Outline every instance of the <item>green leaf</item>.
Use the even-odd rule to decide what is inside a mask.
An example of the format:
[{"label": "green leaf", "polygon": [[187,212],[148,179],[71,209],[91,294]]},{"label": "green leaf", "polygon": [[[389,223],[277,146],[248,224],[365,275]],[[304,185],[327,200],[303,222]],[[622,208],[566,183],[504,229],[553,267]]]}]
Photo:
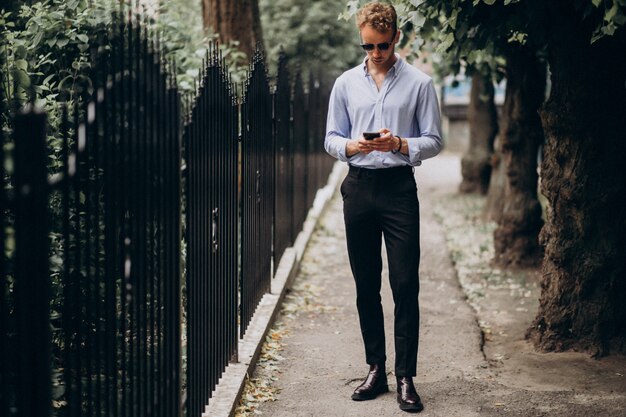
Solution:
[{"label": "green leaf", "polygon": [[497,1],[495,0],[483,0],[484,3],[488,5],[492,5]]},{"label": "green leaf", "polygon": [[600,7],[601,4],[603,0],[592,0],[593,5],[596,7]]},{"label": "green leaf", "polygon": [[23,45],[19,45],[15,50],[15,57],[19,59],[20,58],[24,58],[26,57],[28,53],[26,47]]},{"label": "green leaf", "polygon": [[452,33],[448,33],[442,41],[437,47],[437,52],[443,53],[453,44],[454,40],[454,36]]},{"label": "green leaf", "polygon": [[68,75],[59,82],[59,90],[61,90],[64,88],[66,83],[71,83],[74,79],[75,78],[71,75]]},{"label": "green leaf", "polygon": [[80,34],[76,37],[81,41],[85,43],[87,43],[89,42],[89,38],[88,35],[84,34]]},{"label": "green leaf", "polygon": [[341,19],[348,20],[354,16],[357,12],[359,8],[359,0],[351,0],[347,3],[345,11],[338,16],[338,20]]},{"label": "green leaf", "polygon": [[34,49],[38,46],[43,37],[44,33],[44,31],[43,30],[39,30],[36,34],[32,41],[31,48]]},{"label": "green leaf", "polygon": [[14,66],[19,69],[23,71],[27,71],[28,67],[28,63],[27,61],[23,59],[19,59],[14,62]]},{"label": "green leaf", "polygon": [[49,84],[50,80],[55,77],[56,74],[52,74],[50,75],[43,80],[42,84],[45,85]]},{"label": "green leaf", "polygon": [[62,39],[57,39],[56,43],[58,47],[62,48],[66,46],[69,42],[69,39],[67,38],[60,38]]},{"label": "green leaf", "polygon": [[30,78],[26,72],[21,70],[17,70],[13,72],[13,75],[14,79],[17,83],[17,84],[23,88],[28,88],[31,84]]}]

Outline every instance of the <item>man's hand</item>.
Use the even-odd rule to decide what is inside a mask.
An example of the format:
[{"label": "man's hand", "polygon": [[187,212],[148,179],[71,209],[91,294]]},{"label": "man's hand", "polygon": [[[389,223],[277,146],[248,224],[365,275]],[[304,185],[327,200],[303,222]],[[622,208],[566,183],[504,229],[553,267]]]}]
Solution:
[{"label": "man's hand", "polygon": [[361,144],[361,141],[365,142],[365,140],[361,139],[362,140],[356,139],[351,139],[347,141],[346,146],[346,157],[350,157],[360,152],[362,152],[360,144]]},{"label": "man's hand", "polygon": [[392,133],[388,128],[384,128],[379,130],[381,137],[375,139],[369,142],[372,142],[371,146],[373,150],[377,150],[383,152],[390,152],[398,149],[400,143],[398,139]]},{"label": "man's hand", "polygon": [[346,155],[350,157],[358,153],[368,154],[373,151],[390,152],[398,149],[400,145],[399,139],[394,136],[389,129],[385,128],[379,130],[381,137],[370,140],[366,140],[362,137],[359,139],[352,139],[347,141],[346,148]]}]

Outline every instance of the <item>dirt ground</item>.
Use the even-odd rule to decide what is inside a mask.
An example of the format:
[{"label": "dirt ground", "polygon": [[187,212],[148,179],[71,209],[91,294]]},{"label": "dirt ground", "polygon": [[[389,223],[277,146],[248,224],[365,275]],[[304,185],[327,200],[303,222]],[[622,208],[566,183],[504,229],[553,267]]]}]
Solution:
[{"label": "dirt ground", "polygon": [[[430,417],[517,416],[626,417],[626,357],[610,357],[596,360],[579,353],[538,353],[524,339],[524,333],[536,311],[539,288],[537,271],[501,271],[489,265],[491,228],[478,220],[481,204],[480,198],[457,196],[456,190],[460,180],[459,155],[443,154],[416,169],[421,209],[420,348],[416,386],[426,408],[420,415]],[[268,338],[255,373],[250,380],[237,415],[300,416],[406,416],[397,406],[394,379],[390,370],[390,392],[372,401],[354,402],[349,396],[367,372],[355,305],[355,292],[346,254],[341,198],[337,192],[324,214],[306,252],[299,275]],[[388,369],[393,370],[393,304],[385,270],[383,274],[383,301],[387,338]]]}]

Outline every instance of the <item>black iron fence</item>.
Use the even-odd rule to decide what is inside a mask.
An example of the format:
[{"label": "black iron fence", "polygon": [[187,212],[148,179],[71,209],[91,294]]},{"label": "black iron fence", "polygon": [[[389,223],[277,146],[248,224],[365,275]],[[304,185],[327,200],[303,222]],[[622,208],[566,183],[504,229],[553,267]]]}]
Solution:
[{"label": "black iron fence", "polygon": [[257,51],[252,62],[249,77],[245,84],[245,92],[241,106],[242,159],[241,232],[241,257],[242,277],[241,284],[240,333],[244,334],[258,303],[264,294],[270,290],[272,253],[272,225],[274,202],[273,196],[275,172],[274,165],[274,144],[272,128],[272,97],[262,54]]},{"label": "black iron fence", "polygon": [[10,307],[6,318],[11,327],[8,354],[17,367],[2,375],[2,388],[17,387],[4,396],[9,416],[56,416],[168,416],[180,414],[180,360],[181,356],[180,275],[180,99],[158,53],[138,27],[128,27],[112,39],[111,53],[102,58],[92,77],[97,87],[92,100],[76,103],[63,112],[59,133],[62,143],[59,149],[46,148],[46,120],[38,113],[29,112],[15,118],[11,210],[4,213],[15,236],[15,256],[9,256],[8,282]]},{"label": "black iron fence", "polygon": [[[317,189],[325,182],[333,162],[321,152],[327,90],[311,77],[307,94],[298,75],[291,81],[283,61],[273,94],[261,52],[256,54],[239,101],[217,50],[210,50],[189,115],[182,116],[180,95],[159,51],[138,24],[128,24],[107,40],[112,47],[97,60],[93,74],[94,90],[90,98],[66,106],[58,126],[47,128],[45,115],[30,109],[12,118],[12,139],[2,139],[0,166],[0,243],[0,378],[0,415],[5,416],[113,416],[117,417],[174,416],[200,417],[227,364],[236,358],[238,339],[243,336],[261,298],[270,288],[272,268],[300,230]],[[61,146],[50,146],[46,141],[61,142]]]},{"label": "black iron fence", "polygon": [[216,50],[212,50],[207,57],[207,62],[184,135],[186,168],[185,172],[186,190],[186,223],[187,267],[186,271],[187,375],[187,403],[190,416],[200,416],[223,371],[236,352],[237,347],[238,267],[237,247],[238,243],[238,105],[224,66]]},{"label": "black iron fence", "polygon": [[281,55],[278,65],[277,78],[274,99],[274,122],[276,151],[275,156],[276,168],[274,226],[274,249],[278,260],[285,249],[293,244],[295,239],[294,210],[294,150],[293,146],[294,142],[292,123],[292,90],[285,56]]},{"label": "black iron fence", "polygon": [[312,205],[318,189],[326,184],[330,172],[335,160],[328,157],[321,144],[324,138],[330,86],[322,83],[310,74],[308,93],[305,93],[302,78],[298,72],[293,80],[288,69],[286,56],[280,57],[274,97],[275,155],[276,178],[275,183],[274,244],[275,259],[279,259],[285,249],[293,244],[306,219],[308,210]]}]

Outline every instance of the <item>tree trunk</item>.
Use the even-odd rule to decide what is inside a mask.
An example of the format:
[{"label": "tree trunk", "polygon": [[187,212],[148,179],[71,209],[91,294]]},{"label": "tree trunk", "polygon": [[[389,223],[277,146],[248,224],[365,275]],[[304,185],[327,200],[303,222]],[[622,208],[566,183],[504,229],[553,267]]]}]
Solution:
[{"label": "tree trunk", "polygon": [[239,49],[244,52],[250,57],[252,57],[256,48],[257,43],[262,44],[262,34],[259,11],[258,0],[202,0],[203,20],[204,28],[218,34],[221,42],[226,43],[232,40],[239,41]]},{"label": "tree trunk", "polygon": [[538,236],[542,226],[541,207],[537,197],[538,176],[537,171],[538,149],[545,139],[538,110],[545,98],[546,76],[546,66],[537,59],[535,51],[523,46],[510,46],[507,55],[507,82],[505,100],[502,111],[501,134],[501,158],[506,176],[502,212],[498,220],[498,226],[494,233],[495,255],[495,262],[504,266],[537,266],[543,253],[539,245]]},{"label": "tree trunk", "polygon": [[505,166],[502,160],[502,149],[500,137],[501,136],[497,135],[494,144],[494,151],[490,159],[491,171],[491,177],[489,183],[488,191],[483,215],[485,220],[499,223],[502,216],[504,203],[504,196],[506,179]]},{"label": "tree trunk", "polygon": [[590,44],[591,29],[566,10],[559,10],[560,14],[553,28],[555,32],[549,46],[549,62],[552,73],[552,88],[550,98],[542,109],[541,116],[546,135],[542,176],[542,190],[549,202],[547,222],[540,235],[545,247],[542,288],[538,314],[527,335],[539,348],[546,350],[563,350],[570,349],[589,352],[595,356],[605,355],[612,351],[626,352],[626,218],[625,214],[626,178],[624,168],[626,157],[626,42],[608,36]]},{"label": "tree trunk", "polygon": [[493,152],[493,143],[498,129],[496,108],[494,102],[494,88],[490,77],[483,76],[478,70],[472,76],[472,82],[468,112],[468,119],[470,130],[469,146],[461,162],[463,180],[459,188],[460,192],[467,193],[476,193],[487,194],[491,172],[490,158]]}]

